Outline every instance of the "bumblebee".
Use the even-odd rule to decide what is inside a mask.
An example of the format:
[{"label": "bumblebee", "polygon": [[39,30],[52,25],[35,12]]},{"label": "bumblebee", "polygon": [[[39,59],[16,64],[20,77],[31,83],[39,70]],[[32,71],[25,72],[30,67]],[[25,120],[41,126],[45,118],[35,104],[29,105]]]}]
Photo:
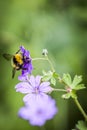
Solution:
[{"label": "bumblebee", "polygon": [[12,78],[14,78],[16,70],[18,70],[22,69],[22,67],[24,63],[24,57],[22,53],[21,53],[19,49],[15,54],[16,55],[7,54],[3,54],[3,56],[6,60],[10,61],[9,60],[11,61],[12,68],[13,66],[12,73]]}]

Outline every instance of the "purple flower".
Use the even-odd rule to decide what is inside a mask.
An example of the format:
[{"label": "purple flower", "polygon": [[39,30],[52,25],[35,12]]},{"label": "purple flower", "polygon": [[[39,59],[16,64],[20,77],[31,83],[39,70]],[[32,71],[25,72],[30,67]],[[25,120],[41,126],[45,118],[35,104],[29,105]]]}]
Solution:
[{"label": "purple flower", "polygon": [[20,46],[20,50],[22,54],[23,58],[22,72],[22,75],[30,74],[33,69],[32,63],[30,55],[30,52],[27,50],[22,46]]},{"label": "purple flower", "polygon": [[41,76],[39,76],[39,75],[35,77],[33,75],[29,77],[27,76],[20,76],[19,79],[20,80],[22,81],[15,86],[16,92],[20,92],[21,93],[26,94],[23,99],[25,101],[23,102],[28,102],[29,101],[30,103],[30,99],[32,103],[32,100],[37,100],[41,98],[46,99],[44,98],[48,98],[48,95],[45,93],[48,93],[52,91],[53,90],[51,86],[50,87],[50,82],[41,82]]},{"label": "purple flower", "polygon": [[23,107],[20,109],[18,114],[19,116],[20,117],[24,119],[29,121],[31,125],[35,125],[40,126],[45,125],[43,124],[47,121],[45,120],[49,120],[52,119],[57,112],[58,111],[55,104],[55,100],[53,99],[49,96],[48,97],[44,102],[41,98],[39,101],[34,101],[30,103],[32,104],[28,105],[25,105],[27,106]]}]

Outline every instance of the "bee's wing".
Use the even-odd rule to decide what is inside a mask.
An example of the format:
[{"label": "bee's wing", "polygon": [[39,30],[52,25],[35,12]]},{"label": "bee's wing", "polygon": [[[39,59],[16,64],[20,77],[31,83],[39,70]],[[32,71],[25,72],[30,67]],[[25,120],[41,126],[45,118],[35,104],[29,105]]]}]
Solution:
[{"label": "bee's wing", "polygon": [[8,60],[12,60],[10,59],[14,56],[10,54],[3,54],[3,56],[6,60],[10,61]]},{"label": "bee's wing", "polygon": [[16,69],[14,67],[12,70],[12,78],[14,78],[16,71]]}]

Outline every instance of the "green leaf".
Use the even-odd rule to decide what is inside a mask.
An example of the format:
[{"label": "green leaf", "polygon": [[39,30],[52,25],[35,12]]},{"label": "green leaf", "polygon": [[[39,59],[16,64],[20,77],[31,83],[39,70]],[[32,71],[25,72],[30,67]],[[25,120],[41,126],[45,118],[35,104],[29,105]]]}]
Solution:
[{"label": "green leaf", "polygon": [[51,78],[51,76],[47,75],[46,75],[42,77],[42,81],[49,81]]},{"label": "green leaf", "polygon": [[65,83],[70,87],[72,82],[70,74],[63,74],[63,79],[64,83]]},{"label": "green leaf", "polygon": [[53,73],[50,71],[47,72],[43,71],[42,72],[43,74],[42,81],[47,81],[51,79]]},{"label": "green leaf", "polygon": [[55,87],[56,83],[56,80],[54,76],[58,77],[58,76],[55,72],[55,75],[53,72],[49,71],[47,73],[44,71],[43,70],[43,75],[44,75],[42,79],[42,81],[49,81],[50,79],[51,85],[52,83]]},{"label": "green leaf", "polygon": [[72,91],[62,95],[62,98],[67,99],[69,99],[71,97],[75,99],[77,98],[76,92],[77,91],[73,90]]},{"label": "green leaf", "polygon": [[55,72],[54,71],[53,76],[54,78],[58,78],[60,76]]},{"label": "green leaf", "polygon": [[74,79],[71,86],[73,87],[71,88],[73,88],[79,84],[82,80],[82,76],[79,76],[75,75]]},{"label": "green leaf", "polygon": [[52,83],[55,87],[56,83],[56,80],[53,76],[51,79],[51,85]]},{"label": "green leaf", "polygon": [[47,74],[44,70],[42,71],[43,75],[46,75]]},{"label": "green leaf", "polygon": [[76,130],[78,129],[79,130],[87,130],[87,122],[83,121],[78,121],[78,124],[76,124]]},{"label": "green leaf", "polygon": [[47,76],[52,76],[53,74],[53,72],[51,71],[46,72],[43,70],[42,72],[44,76],[49,75]]},{"label": "green leaf", "polygon": [[71,95],[72,98],[76,99],[77,98],[76,91],[74,90],[72,90]]},{"label": "green leaf", "polygon": [[68,94],[63,94],[62,97],[64,99],[69,99],[71,97],[71,93],[66,93]]},{"label": "green leaf", "polygon": [[85,84],[80,84],[76,86],[75,85],[74,90],[80,90],[86,88],[84,85]]}]

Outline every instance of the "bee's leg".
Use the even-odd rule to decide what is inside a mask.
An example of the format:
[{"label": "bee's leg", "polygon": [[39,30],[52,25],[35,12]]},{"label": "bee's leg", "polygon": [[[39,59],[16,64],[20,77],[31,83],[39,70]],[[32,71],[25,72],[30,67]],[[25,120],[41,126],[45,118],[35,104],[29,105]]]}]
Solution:
[{"label": "bee's leg", "polygon": [[14,67],[12,70],[12,78],[14,78],[16,70]]}]

